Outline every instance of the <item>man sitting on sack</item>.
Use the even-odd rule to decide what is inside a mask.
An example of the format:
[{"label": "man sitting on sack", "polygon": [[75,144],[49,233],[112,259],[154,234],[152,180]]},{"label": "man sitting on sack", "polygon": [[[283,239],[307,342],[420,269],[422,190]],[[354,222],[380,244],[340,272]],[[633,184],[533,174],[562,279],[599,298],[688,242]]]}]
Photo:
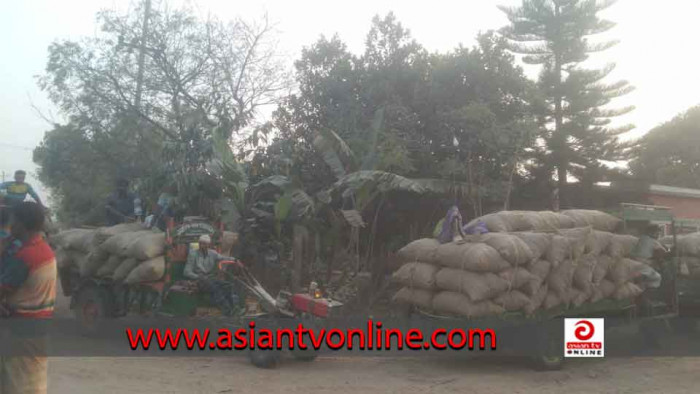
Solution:
[{"label": "man sitting on sack", "polygon": [[233,258],[221,255],[210,248],[211,244],[211,238],[207,235],[202,235],[199,239],[199,250],[189,252],[184,270],[184,275],[187,279],[196,281],[199,291],[208,293],[213,304],[220,308],[225,315],[231,316],[236,314],[240,309],[241,300],[234,290],[232,283],[219,279],[215,276],[218,272],[218,262],[228,260],[235,260]]}]

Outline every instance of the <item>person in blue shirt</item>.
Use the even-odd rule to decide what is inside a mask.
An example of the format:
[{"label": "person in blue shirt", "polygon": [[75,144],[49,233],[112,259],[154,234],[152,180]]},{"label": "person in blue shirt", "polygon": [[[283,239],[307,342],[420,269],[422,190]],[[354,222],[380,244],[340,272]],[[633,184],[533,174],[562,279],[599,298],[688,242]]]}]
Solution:
[{"label": "person in blue shirt", "polygon": [[30,184],[25,182],[26,172],[23,170],[17,170],[14,175],[14,181],[5,182],[0,185],[0,189],[3,193],[3,200],[5,204],[11,207],[15,206],[25,201],[27,194],[31,196],[37,204],[43,208],[44,206],[41,200]]},{"label": "person in blue shirt", "polygon": [[109,226],[132,221],[136,221],[142,214],[140,199],[133,193],[128,190],[129,182],[128,180],[121,178],[117,180],[116,191],[110,195],[105,205],[107,222]]}]

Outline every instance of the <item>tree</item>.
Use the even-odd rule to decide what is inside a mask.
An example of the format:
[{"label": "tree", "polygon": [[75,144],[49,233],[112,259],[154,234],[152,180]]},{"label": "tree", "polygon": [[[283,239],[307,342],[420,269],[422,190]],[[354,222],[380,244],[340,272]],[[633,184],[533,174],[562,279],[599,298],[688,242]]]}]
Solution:
[{"label": "tree", "polygon": [[654,128],[641,139],[632,150],[632,159],[629,165],[632,174],[637,178],[647,182],[679,187],[700,188],[700,106],[696,106],[666,122]]},{"label": "tree", "polygon": [[[63,126],[82,135],[86,146],[97,154],[104,165],[95,166],[90,155],[78,155],[73,159],[85,168],[98,168],[105,179],[123,176],[141,178],[145,184],[158,179],[161,185],[151,185],[156,190],[167,180],[177,180],[180,195],[190,202],[197,200],[202,188],[213,181],[207,171],[208,162],[219,155],[213,145],[215,137],[227,142],[249,138],[249,128],[261,106],[272,104],[290,84],[280,59],[276,57],[273,30],[266,20],[252,24],[240,20],[226,22],[215,19],[200,20],[188,9],[170,10],[165,3],[153,6],[148,21],[148,30],[144,29],[143,7],[139,7],[124,15],[102,10],[96,17],[101,29],[97,37],[75,41],[57,41],[51,45],[45,74],[39,77],[39,84],[66,117],[67,123],[47,133],[43,147],[46,152],[35,155],[43,172],[54,177],[50,182],[58,187],[57,194],[69,198],[68,174],[57,168],[44,168],[58,162],[49,159],[50,146],[65,145],[59,140],[67,136],[59,131]],[[95,199],[101,194],[95,189]],[[85,192],[92,190],[89,183]]]},{"label": "tree", "polygon": [[629,92],[633,89],[626,80],[608,84],[603,81],[615,67],[613,63],[600,70],[589,70],[582,67],[582,63],[593,53],[601,52],[615,45],[615,41],[591,43],[591,38],[614,27],[614,23],[599,17],[599,12],[614,4],[614,0],[599,1],[593,0],[524,0],[520,7],[499,7],[507,16],[511,24],[500,31],[509,41],[510,50],[523,56],[524,63],[542,66],[538,84],[547,104],[542,114],[542,123],[546,126],[542,132],[543,148],[535,157],[535,172],[550,175],[555,169],[562,206],[567,206],[567,178],[571,176],[590,179],[592,174],[600,174],[604,169],[602,162],[622,159],[620,145],[617,136],[630,130],[634,126],[628,125],[611,129],[611,119],[631,111],[633,106],[615,110],[606,107],[613,99]]}]

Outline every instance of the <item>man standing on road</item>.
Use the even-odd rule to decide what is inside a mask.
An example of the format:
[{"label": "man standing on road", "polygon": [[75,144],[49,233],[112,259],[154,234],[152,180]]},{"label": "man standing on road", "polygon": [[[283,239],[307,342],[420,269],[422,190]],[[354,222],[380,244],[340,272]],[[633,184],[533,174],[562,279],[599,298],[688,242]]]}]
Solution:
[{"label": "man standing on road", "polygon": [[188,279],[196,281],[200,291],[209,294],[213,304],[220,308],[224,314],[230,316],[234,315],[238,306],[240,306],[240,299],[238,295],[234,294],[234,290],[232,284],[228,282],[214,277],[218,270],[217,264],[221,261],[226,260],[231,260],[232,258],[221,255],[210,249],[211,241],[209,235],[202,235],[199,239],[199,249],[195,251],[191,250],[188,256],[184,272],[184,276]]},{"label": "man standing on road", "polygon": [[26,172],[23,170],[16,170],[14,177],[14,181],[5,182],[0,185],[0,189],[3,193],[3,199],[6,204],[11,207],[16,206],[16,205],[25,201],[27,194],[31,196],[39,206],[43,208],[43,204],[41,200],[30,184],[25,182]]},{"label": "man standing on road", "polygon": [[56,293],[56,262],[54,254],[42,235],[45,218],[43,208],[34,202],[23,202],[14,206],[10,240],[0,258],[0,316],[6,317],[14,324],[23,324],[28,326],[18,330],[14,325],[10,326],[11,340],[4,342],[14,348],[12,354],[2,354],[0,358],[0,393],[6,394],[23,393],[47,393],[47,363],[44,324],[52,317]]}]

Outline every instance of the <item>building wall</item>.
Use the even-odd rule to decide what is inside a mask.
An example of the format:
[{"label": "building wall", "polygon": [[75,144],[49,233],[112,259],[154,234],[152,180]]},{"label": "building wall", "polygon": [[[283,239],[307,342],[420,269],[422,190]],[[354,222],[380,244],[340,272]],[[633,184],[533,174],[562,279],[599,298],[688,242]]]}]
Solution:
[{"label": "building wall", "polygon": [[700,199],[696,198],[680,197],[661,195],[654,195],[648,194],[646,197],[652,205],[656,205],[670,207],[675,217],[685,219],[700,219]]}]

